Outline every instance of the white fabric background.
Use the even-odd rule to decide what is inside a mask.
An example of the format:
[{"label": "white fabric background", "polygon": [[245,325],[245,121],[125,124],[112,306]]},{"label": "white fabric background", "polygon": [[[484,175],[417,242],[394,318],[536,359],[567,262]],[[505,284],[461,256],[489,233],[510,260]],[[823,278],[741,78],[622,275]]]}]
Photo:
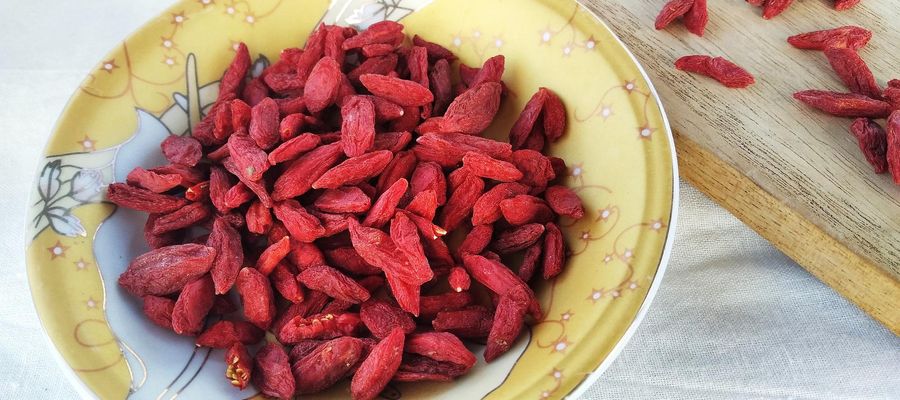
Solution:
[{"label": "white fabric background", "polygon": [[[688,185],[682,184],[681,216],[673,257],[659,292],[643,324],[617,360],[587,393],[587,398],[707,399],[900,399],[900,340],[818,281],[721,208]],[[31,301],[24,269],[22,228],[26,201],[40,151],[60,111],[81,80],[114,45],[146,21],[166,8],[169,2],[156,0],[124,1],[82,0],[24,1],[0,0],[0,172],[0,239],[0,369],[0,399],[70,399],[78,396],[63,376],[48,342],[44,339]]]}]

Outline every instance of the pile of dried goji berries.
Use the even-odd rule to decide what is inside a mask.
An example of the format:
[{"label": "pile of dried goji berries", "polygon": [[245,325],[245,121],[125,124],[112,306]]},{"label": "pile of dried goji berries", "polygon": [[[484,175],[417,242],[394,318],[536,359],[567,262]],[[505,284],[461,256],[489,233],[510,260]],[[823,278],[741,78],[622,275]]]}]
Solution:
[{"label": "pile of dried goji berries", "polygon": [[[566,127],[566,108],[552,91],[542,88],[532,96],[510,131],[510,144],[479,136],[493,121],[506,90],[502,81],[504,56],[491,57],[479,69],[460,64],[456,84],[450,69],[456,58],[449,50],[415,36],[409,46],[400,24],[386,21],[364,30],[320,25],[304,47],[283,50],[280,60],[249,81],[250,55],[243,44],[221,80],[218,98],[189,137],[171,136],[160,145],[170,165],[131,171],[125,183],[110,184],[107,198],[118,205],[149,213],[143,234],[152,250],[134,259],[119,279],[120,287],[143,299],[144,312],[153,322],[183,335],[196,335],[197,345],[226,349],[227,378],[241,390],[251,381],[266,395],[283,398],[321,391],[350,376],[352,397],[371,400],[391,381],[449,381],[467,372],[477,360],[460,339],[486,344],[484,359],[491,361],[512,347],[527,319],[540,320],[541,309],[529,284],[534,273],[551,280],[564,269],[566,249],[557,221],[560,215],[578,220],[584,213],[579,197],[558,182],[566,168],[563,160],[542,154],[545,144],[559,139]],[[247,346],[262,342],[268,330],[278,339],[250,355]],[[228,299],[233,288],[240,297],[241,310]],[[462,241],[444,240],[450,233]]]},{"label": "pile of dried goji berries", "polygon": [[[788,42],[797,48],[823,51],[834,71],[851,93],[845,93],[817,90],[807,90],[794,93],[794,98],[822,111],[839,117],[856,118],[850,128],[852,134],[857,138],[861,151],[876,173],[880,174],[889,171],[895,183],[900,184],[900,80],[896,79],[890,80],[886,88],[882,89],[865,62],[856,51],[866,45],[873,35],[870,31],[856,26],[847,26],[838,28],[801,34],[788,38]],[[887,131],[878,123],[874,119],[887,119]]]}]

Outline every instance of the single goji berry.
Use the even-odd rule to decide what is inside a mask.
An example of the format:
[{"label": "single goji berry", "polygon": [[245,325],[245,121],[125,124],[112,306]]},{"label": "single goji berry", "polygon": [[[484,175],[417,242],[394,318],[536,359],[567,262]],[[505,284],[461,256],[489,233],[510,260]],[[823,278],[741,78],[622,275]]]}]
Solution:
[{"label": "single goji berry", "polygon": [[360,303],[366,301],[370,296],[369,292],[355,281],[334,268],[324,265],[307,268],[300,272],[297,279],[305,286],[310,289],[320,291],[334,298],[353,303]]},{"label": "single goji berry", "polygon": [[876,99],[880,99],[882,94],[882,90],[877,83],[872,73],[866,64],[854,49],[844,48],[827,48],[824,52],[835,72],[851,92],[867,96]]},{"label": "single goji berry", "polygon": [[191,137],[183,136],[169,135],[160,145],[164,155],[170,162],[187,166],[192,167],[196,165],[202,157],[202,148],[200,142]]},{"label": "single goji berry", "polygon": [[857,5],[861,0],[834,0],[834,9],[840,11],[847,10]]},{"label": "single goji berry", "polygon": [[270,279],[275,290],[286,300],[292,303],[301,303],[304,299],[304,294],[302,286],[300,286],[293,269],[286,263],[282,262],[277,265],[270,276]]},{"label": "single goji berry", "polygon": [[450,50],[438,44],[427,41],[418,35],[414,35],[412,40],[414,45],[424,47],[427,51],[428,56],[431,61],[437,63],[442,59],[448,62],[455,61],[457,58]]},{"label": "single goji berry", "polygon": [[172,328],[176,333],[186,335],[195,335],[201,331],[206,316],[212,308],[215,296],[212,279],[208,276],[204,276],[184,286],[184,287],[179,295],[172,312]]},{"label": "single goji berry", "polygon": [[384,56],[369,58],[364,61],[358,66],[349,72],[347,76],[353,83],[359,83],[361,75],[376,74],[385,75],[396,68],[398,64],[398,58],[397,54],[391,53]]},{"label": "single goji berry", "polygon": [[462,184],[455,190],[452,193],[442,211],[440,221],[440,225],[446,230],[451,231],[457,228],[459,224],[465,220],[470,214],[476,200],[480,197],[483,192],[484,186],[484,181],[476,176],[471,175],[466,177]]},{"label": "single goji berry", "polygon": [[254,268],[245,267],[241,269],[235,285],[240,296],[243,309],[243,313],[247,320],[261,329],[265,329],[269,327],[275,315],[275,309],[274,298],[270,284],[267,278]]},{"label": "single goji berry", "polygon": [[524,317],[528,309],[530,301],[525,285],[511,288],[507,293],[500,295],[500,300],[494,314],[494,319],[489,333],[484,356],[486,362],[492,361],[510,349],[517,338],[524,324]]},{"label": "single goji berry", "polygon": [[164,247],[150,251],[135,258],[129,265],[126,271],[120,275],[118,281],[119,285],[135,296],[141,297],[147,295],[166,295],[180,291],[184,286],[202,276],[211,268],[217,252],[213,248],[197,244],[183,244]]},{"label": "single goji berry", "polygon": [[663,7],[658,15],[657,15],[655,23],[655,29],[660,30],[665,28],[676,19],[683,16],[688,13],[694,3],[694,0],[669,0]]},{"label": "single goji berry", "polygon": [[866,29],[855,26],[845,26],[836,28],[805,33],[792,36],[787,39],[788,43],[799,49],[824,50],[828,48],[848,48],[857,50],[863,47],[868,43],[872,36],[872,32]]},{"label": "single goji berry", "polygon": [[312,188],[317,189],[333,189],[345,185],[355,185],[367,180],[379,174],[383,171],[393,158],[393,154],[388,150],[382,150],[367,153],[350,158],[326,172],[312,184]]},{"label": "single goji berry", "polygon": [[151,213],[166,213],[174,211],[189,204],[187,200],[173,196],[155,193],[151,191],[133,186],[123,183],[113,183],[108,186],[107,195],[108,200],[120,206],[140,211]]},{"label": "single goji berry", "polygon": [[688,31],[694,34],[702,37],[704,34],[705,28],[708,21],[708,17],[707,0],[693,0],[693,4],[687,13],[683,15],[683,22]]},{"label": "single goji berry", "polygon": [[523,250],[537,242],[543,234],[545,229],[544,226],[538,223],[530,223],[514,227],[500,233],[497,238],[493,243],[493,249],[501,254],[507,254]]},{"label": "single goji berry", "polygon": [[888,168],[892,176],[894,183],[900,185],[900,110],[895,110],[890,115],[887,121],[887,158]]},{"label": "single goji berry", "polygon": [[399,36],[401,41],[403,37],[402,31],[403,26],[397,22],[386,20],[375,23],[369,26],[369,28],[350,38],[348,38],[343,42],[342,47],[345,50],[350,50],[372,44],[379,43],[393,43],[398,40]]},{"label": "single goji berry", "polygon": [[319,343],[304,356],[293,363],[292,370],[296,383],[296,391],[301,394],[308,394],[322,391],[330,387],[348,375],[363,357],[364,345],[360,339],[349,337],[341,337],[323,343]]},{"label": "single goji berry", "polygon": [[262,252],[259,257],[255,266],[258,271],[264,275],[268,276],[279,262],[286,257],[290,250],[290,238],[285,236],[273,243]]},{"label": "single goji berry", "polygon": [[398,205],[408,187],[408,180],[400,178],[389,187],[376,199],[362,223],[362,225],[369,227],[383,227],[393,216]]},{"label": "single goji berry", "polygon": [[291,370],[289,358],[287,354],[281,346],[273,343],[269,343],[262,347],[257,353],[254,360],[254,372],[252,378],[254,384],[263,394],[283,399],[290,399],[294,395],[295,387],[295,380]]},{"label": "single goji berry", "polygon": [[283,343],[294,343],[298,341],[310,339],[332,339],[338,337],[355,335],[359,330],[362,324],[358,314],[345,312],[336,314],[328,313],[320,313],[307,316],[298,315],[293,318],[284,325],[281,330],[279,336],[279,340]]},{"label": "single goji berry", "polygon": [[232,287],[236,280],[241,267],[243,263],[244,257],[240,234],[236,229],[221,218],[216,218],[207,241],[207,245],[215,250],[216,255],[211,267],[210,271],[214,284],[216,294],[224,294]]},{"label": "single goji berry", "polygon": [[383,150],[389,150],[396,155],[402,151],[411,140],[412,136],[409,132],[403,131],[399,132],[389,132],[376,134],[372,150],[374,151]]},{"label": "single goji berry", "polygon": [[265,337],[265,331],[245,321],[233,321],[223,320],[215,323],[202,332],[196,339],[197,346],[225,349],[231,348],[234,343],[239,342],[245,345],[251,345],[259,342]]},{"label": "single goji berry", "polygon": [[763,6],[763,19],[771,19],[785,11],[792,4],[794,0],[766,0]]},{"label": "single goji berry", "polygon": [[172,315],[175,305],[175,301],[166,297],[163,297],[151,295],[142,296],[143,304],[142,310],[146,317],[152,322],[161,327],[171,329],[172,327]]},{"label": "single goji berry", "polygon": [[469,276],[465,269],[461,267],[453,267],[448,276],[448,282],[453,290],[457,292],[461,292],[469,289],[471,281]]},{"label": "single goji berry", "polygon": [[251,378],[253,365],[251,358],[244,345],[239,342],[235,342],[226,353],[225,357],[226,369],[225,376],[234,387],[243,390],[248,384]]},{"label": "single goji berry", "polygon": [[499,108],[502,86],[496,82],[484,82],[470,89],[453,100],[449,105],[439,126],[441,132],[457,132],[467,134],[478,134],[485,130],[493,120]]},{"label": "single goji berry", "polygon": [[720,57],[714,57],[699,55],[691,55],[679,58],[674,64],[677,69],[710,77],[716,80],[728,88],[744,88],[749,86],[755,82],[755,78],[749,72],[732,62]]},{"label": "single goji berry", "polygon": [[423,218],[427,221],[433,221],[436,214],[437,209],[439,205],[434,190],[425,190],[427,191],[418,192],[404,209],[419,217]]},{"label": "single goji berry", "polygon": [[416,324],[406,312],[396,307],[385,301],[379,300],[372,300],[362,303],[360,309],[360,318],[370,332],[377,338],[383,338],[388,336],[393,328],[398,327],[402,329],[406,335],[412,333],[416,329]]},{"label": "single goji berry", "polygon": [[163,193],[168,191],[181,185],[183,180],[182,176],[177,174],[162,174],[144,169],[140,167],[137,167],[129,172],[125,180],[127,184],[145,189],[155,193]]},{"label": "single goji berry", "polygon": [[427,87],[415,82],[387,76],[375,74],[365,74],[358,77],[363,86],[376,96],[381,97],[394,103],[406,107],[421,106],[430,103],[434,100],[432,93]]},{"label": "single goji berry", "polygon": [[356,275],[373,275],[381,273],[381,270],[367,263],[353,247],[341,247],[333,249],[324,250],[324,256],[329,264]]},{"label": "single goji berry", "polygon": [[554,214],[544,201],[536,197],[528,195],[518,195],[501,201],[499,206],[504,219],[512,225],[522,225],[532,223],[537,223],[542,224],[550,221],[555,218]]},{"label": "single goji berry", "polygon": [[864,118],[857,118],[851,126],[851,132],[858,141],[859,147],[866,159],[872,166],[876,174],[886,173],[888,169],[887,150],[887,135],[884,129],[876,122],[870,119]]},{"label": "single goji berry", "polygon": [[524,253],[522,261],[517,272],[517,276],[524,282],[529,282],[537,269],[541,260],[543,243],[538,242],[527,248]]},{"label": "single goji berry", "polygon": [[547,203],[554,212],[560,215],[564,215],[574,219],[581,219],[584,215],[584,208],[581,200],[573,190],[567,187],[559,185],[555,185],[547,188],[543,196]]},{"label": "single goji berry", "polygon": [[313,207],[321,211],[328,213],[362,213],[368,210],[371,205],[371,200],[359,187],[345,186],[334,189],[328,189],[321,194],[313,203]]},{"label": "single goji berry", "polygon": [[399,367],[402,360],[405,336],[402,328],[394,328],[391,333],[374,346],[370,353],[362,362],[353,377],[351,383],[351,394],[355,400],[372,400],[383,390]]},{"label": "single goji berry", "polygon": [[243,180],[257,181],[261,179],[264,173],[270,166],[267,159],[267,155],[249,136],[242,134],[235,134],[230,137],[228,142],[230,158],[236,167],[238,172],[237,176]]},{"label": "single goji berry", "polygon": [[480,306],[462,310],[441,311],[437,313],[432,323],[433,328],[439,332],[448,332],[460,337],[478,339],[487,337],[491,329],[493,322],[493,316],[491,312],[483,307]]},{"label": "single goji berry", "polygon": [[514,182],[522,179],[523,175],[513,164],[505,161],[494,159],[479,152],[467,152],[463,158],[463,167],[467,169],[469,173],[482,178],[495,180],[502,182]]},{"label": "single goji berry", "polygon": [[274,211],[276,218],[283,223],[293,239],[304,242],[311,242],[325,235],[325,230],[318,218],[309,213],[300,203],[295,200],[287,200],[275,204]]},{"label": "single goji berry", "polygon": [[875,118],[885,118],[890,115],[892,107],[889,103],[862,95],[850,93],[844,93],[816,90],[806,90],[794,93],[794,98],[815,108],[835,116],[854,118],[860,117]]},{"label": "single goji berry", "polygon": [[310,190],[312,183],[316,180],[340,160],[342,155],[342,146],[340,142],[321,146],[305,154],[287,165],[275,182],[272,198],[277,201],[283,200],[302,195]]}]

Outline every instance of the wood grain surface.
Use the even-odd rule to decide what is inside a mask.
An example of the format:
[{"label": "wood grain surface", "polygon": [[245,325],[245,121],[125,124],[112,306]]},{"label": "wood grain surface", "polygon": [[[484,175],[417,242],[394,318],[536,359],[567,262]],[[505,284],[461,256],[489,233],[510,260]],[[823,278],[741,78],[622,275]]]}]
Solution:
[{"label": "wood grain surface", "polygon": [[[665,0],[586,0],[582,2],[609,24],[643,64],[661,96],[673,128],[682,139],[675,142],[685,166],[682,175],[734,213],[810,271],[900,334],[900,186],[895,186],[888,175],[875,175],[848,130],[851,120],[827,116],[792,99],[793,92],[806,89],[846,91],[821,52],[797,50],[785,42],[788,35],[846,25],[859,25],[875,32],[870,44],[860,51],[881,85],[891,78],[900,78],[900,8],[895,0],[865,0],[852,10],[839,12],[832,9],[832,0],[799,0],[783,14],[769,21],[760,18],[761,10],[740,0],[709,1],[709,22],[705,37],[692,36],[678,21],[662,32],[653,29],[653,22]],[[756,75],[757,84],[742,90],[728,89],[707,78],[674,70],[673,63],[678,57],[692,53],[727,57]],[[697,161],[698,154],[706,154],[714,160]],[[860,268],[843,268],[847,262]],[[736,187],[746,187],[748,191],[735,191]]]}]

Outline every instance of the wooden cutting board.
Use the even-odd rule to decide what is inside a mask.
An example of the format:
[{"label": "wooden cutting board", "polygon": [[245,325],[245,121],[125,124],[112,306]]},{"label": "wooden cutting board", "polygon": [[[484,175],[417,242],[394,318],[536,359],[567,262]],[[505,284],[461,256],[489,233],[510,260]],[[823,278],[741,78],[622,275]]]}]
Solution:
[{"label": "wooden cutting board", "polygon": [[[832,0],[799,0],[783,14],[769,21],[760,18],[761,10],[739,0],[709,1],[710,18],[705,37],[693,36],[677,22],[665,30],[656,32],[652,24],[665,0],[583,0],[584,4],[607,22],[643,64],[659,92],[675,134],[681,176],[714,199],[827,284],[900,336],[900,190],[887,175],[875,175],[848,130],[851,120],[827,116],[793,100],[792,93],[805,89],[846,90],[821,52],[797,50],[784,41],[792,34],[853,24],[872,30],[875,34],[869,45],[860,51],[882,86],[889,78],[900,78],[900,9],[895,0],[864,0],[853,10],[838,12],[831,8]],[[673,64],[678,57],[692,53],[727,57],[756,75],[757,83],[745,90],[726,89],[709,79],[675,70]]]}]

